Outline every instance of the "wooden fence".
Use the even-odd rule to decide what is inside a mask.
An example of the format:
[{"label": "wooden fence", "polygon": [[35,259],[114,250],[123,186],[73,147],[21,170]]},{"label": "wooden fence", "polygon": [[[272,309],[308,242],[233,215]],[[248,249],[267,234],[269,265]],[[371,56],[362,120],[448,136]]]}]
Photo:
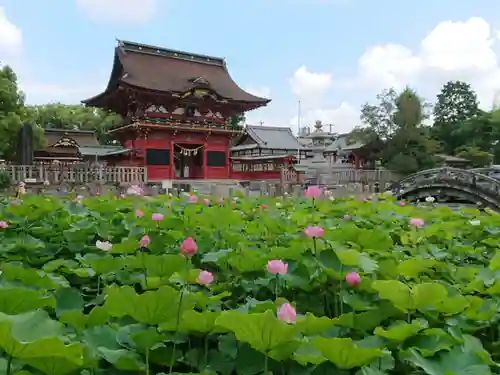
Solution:
[{"label": "wooden fence", "polygon": [[144,167],[109,167],[99,166],[95,167],[40,165],[27,166],[25,165],[1,165],[0,170],[9,174],[12,181],[16,183],[23,182],[37,184],[49,183],[51,185],[55,185],[63,183],[86,184],[92,183],[111,184],[143,184],[146,180],[146,172]]}]

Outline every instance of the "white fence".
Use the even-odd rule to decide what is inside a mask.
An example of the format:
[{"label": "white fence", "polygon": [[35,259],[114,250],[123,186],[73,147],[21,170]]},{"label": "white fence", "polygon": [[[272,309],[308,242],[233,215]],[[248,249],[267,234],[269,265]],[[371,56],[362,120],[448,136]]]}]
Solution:
[{"label": "white fence", "polygon": [[47,182],[52,185],[56,184],[66,183],[85,184],[90,183],[115,184],[131,184],[135,183],[140,184],[146,182],[146,170],[142,167],[107,167],[103,166],[91,167],[55,165],[35,165],[31,166],[21,165],[1,165],[0,170],[9,174],[12,181],[16,183],[22,182],[37,183],[42,183]]},{"label": "white fence", "polygon": [[331,170],[327,172],[322,172],[317,175],[318,184],[325,185],[339,185],[351,183],[371,184],[376,183],[382,184],[399,181],[400,177],[392,171],[384,170],[367,170],[345,169],[340,170]]}]

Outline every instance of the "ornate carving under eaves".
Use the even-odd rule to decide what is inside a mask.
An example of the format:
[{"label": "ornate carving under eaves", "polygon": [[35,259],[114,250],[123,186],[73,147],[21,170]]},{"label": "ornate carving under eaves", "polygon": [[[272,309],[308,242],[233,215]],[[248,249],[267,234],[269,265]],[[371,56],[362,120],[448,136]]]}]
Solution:
[{"label": "ornate carving under eaves", "polygon": [[204,77],[200,76],[198,77],[194,77],[188,80],[191,82],[196,86],[201,85],[206,86],[210,85],[209,81]]},{"label": "ornate carving under eaves", "polygon": [[51,147],[79,147],[77,143],[74,139],[65,136],[65,137],[60,138],[55,144],[51,145]]}]

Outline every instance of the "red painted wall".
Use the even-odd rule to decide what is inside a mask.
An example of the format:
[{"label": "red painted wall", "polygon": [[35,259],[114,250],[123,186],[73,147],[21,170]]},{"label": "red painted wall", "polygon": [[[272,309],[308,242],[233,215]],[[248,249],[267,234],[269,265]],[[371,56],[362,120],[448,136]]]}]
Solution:
[{"label": "red painted wall", "polygon": [[281,176],[281,171],[260,171],[250,172],[232,171],[232,178],[238,180],[255,180],[259,181],[260,180],[264,181],[269,180],[280,180]]},{"label": "red painted wall", "polygon": [[[211,134],[203,133],[180,132],[176,134],[166,131],[154,131],[148,134],[147,139],[130,139],[123,142],[125,148],[131,148],[142,151],[143,156],[132,160],[124,160],[124,165],[136,165],[140,166],[145,165],[145,150],[149,148],[158,149],[167,149],[171,150],[171,166],[147,166],[147,172],[148,180],[164,180],[175,179],[173,169],[173,147],[174,143],[197,145],[205,145],[204,151],[222,151],[226,153],[227,159],[226,167],[205,167],[206,171],[204,175],[203,168],[195,169],[191,169],[194,178],[219,179],[227,179],[231,178],[231,171],[229,163],[230,143],[230,139],[228,135]],[[206,163],[206,153],[203,158],[204,164]]]}]

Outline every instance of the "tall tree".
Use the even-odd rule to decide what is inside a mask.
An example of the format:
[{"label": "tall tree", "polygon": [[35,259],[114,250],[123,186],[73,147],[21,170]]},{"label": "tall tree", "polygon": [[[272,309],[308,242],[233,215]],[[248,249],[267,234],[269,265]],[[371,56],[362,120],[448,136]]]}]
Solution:
[{"label": "tall tree", "polygon": [[454,154],[457,148],[463,145],[463,140],[458,134],[458,129],[465,121],[469,120],[478,114],[479,110],[477,96],[475,92],[468,83],[460,81],[450,81],[445,84],[438,95],[436,104],[434,108],[434,123],[432,129],[432,133],[435,139],[441,143],[444,152],[448,154]]},{"label": "tall tree", "polygon": [[392,120],[395,126],[395,132],[387,141],[384,153],[385,164],[387,168],[406,173],[413,173],[423,169],[432,168],[435,164],[434,154],[437,149],[437,144],[429,136],[429,130],[421,123],[428,117],[426,113],[426,105],[413,89],[407,88],[399,94],[395,100],[395,110],[392,117]]},{"label": "tall tree", "polygon": [[365,126],[356,129],[351,133],[352,137],[357,138],[367,143],[378,142],[380,151],[377,156],[385,167],[406,174],[434,166],[435,161],[433,155],[436,150],[436,142],[429,138],[429,129],[422,125],[423,121],[428,118],[427,106],[414,90],[407,88],[400,93],[393,90],[386,90],[377,96],[379,103],[375,105],[365,104],[361,111],[361,120]]},{"label": "tall tree", "polygon": [[[461,145],[456,149],[457,156],[470,160],[473,165],[488,163],[493,160],[496,163],[500,162],[500,112],[497,110],[489,112],[481,111],[475,116],[459,125],[453,134],[456,139],[459,140]],[[486,154],[490,155],[488,160]]]},{"label": "tall tree", "polygon": [[243,129],[245,125],[246,118],[244,113],[239,113],[239,114],[232,116],[229,121],[229,127],[233,128],[231,129],[239,130]]},{"label": "tall tree", "polygon": [[[0,69],[0,158],[5,159],[14,160],[16,156],[18,137],[18,133],[26,121],[26,109],[24,105],[24,95],[17,85],[17,77],[14,71],[9,66],[5,66]],[[43,132],[41,128],[34,126],[35,147],[43,145]]]},{"label": "tall tree", "polygon": [[85,107],[81,105],[68,105],[56,103],[54,104],[40,105],[27,107],[27,111],[31,119],[45,129],[53,128],[64,129],[91,130],[95,131],[101,143],[105,144],[109,144],[113,142],[111,137],[107,133],[111,128],[123,122],[122,118],[118,115],[101,109]]}]

